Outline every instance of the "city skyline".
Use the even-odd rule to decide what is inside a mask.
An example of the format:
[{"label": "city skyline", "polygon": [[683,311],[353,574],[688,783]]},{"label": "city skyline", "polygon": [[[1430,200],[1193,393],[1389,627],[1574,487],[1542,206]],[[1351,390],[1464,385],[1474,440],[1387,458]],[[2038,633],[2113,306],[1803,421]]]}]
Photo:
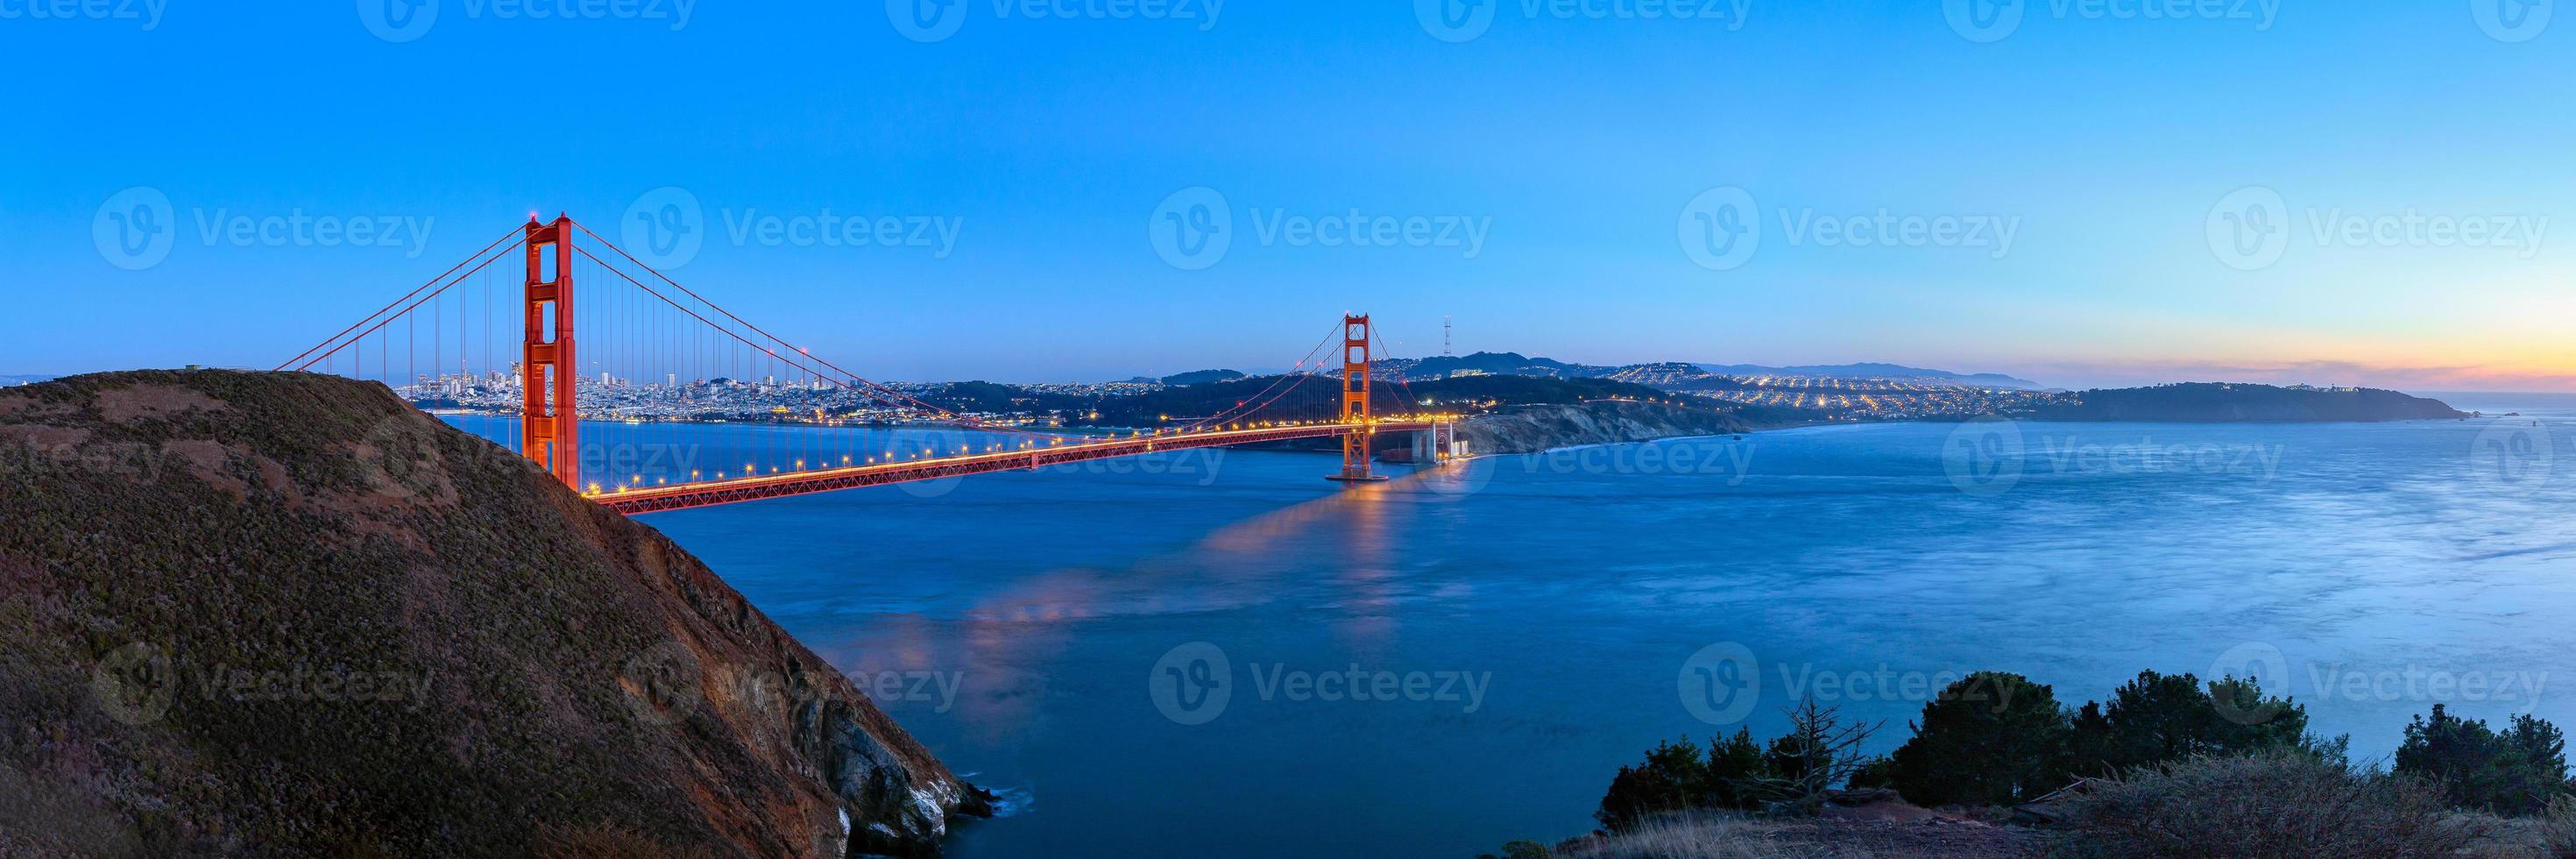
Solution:
[{"label": "city skyline", "polygon": [[[63,373],[141,366],[268,366],[524,219],[566,210],[665,265],[674,276],[875,379],[1063,381],[1280,366],[1346,309],[1374,313],[1395,356],[1438,355],[1443,317],[1456,318],[1458,352],[1509,351],[1584,363],[1894,364],[2021,376],[2068,389],[2191,380],[2360,385],[2416,390],[2576,390],[2576,355],[2554,337],[2570,263],[2550,228],[2573,187],[2550,162],[2559,129],[2531,114],[2570,94],[2552,48],[2571,34],[2479,2],[2357,12],[2293,4],[2146,4],[2185,15],[2125,16],[2090,4],[1953,5],[1899,10],[1718,4],[1715,19],[1642,18],[1632,4],[1500,4],[1317,10],[1236,0],[1197,18],[1112,17],[1089,6],[950,5],[925,30],[873,4],[789,15],[671,5],[533,21],[519,5],[427,4],[400,21],[359,10],[234,9],[5,21],[1,65],[29,81],[88,57],[140,50],[223,74],[172,76],[91,62],[83,74],[130,101],[31,87],[12,98],[31,135],[0,193],[0,251],[12,255],[16,315],[0,373]],[[166,132],[221,121],[258,132],[174,140]],[[761,65],[717,67],[692,60],[757,46]],[[560,99],[512,95],[532,81],[563,81]]]}]

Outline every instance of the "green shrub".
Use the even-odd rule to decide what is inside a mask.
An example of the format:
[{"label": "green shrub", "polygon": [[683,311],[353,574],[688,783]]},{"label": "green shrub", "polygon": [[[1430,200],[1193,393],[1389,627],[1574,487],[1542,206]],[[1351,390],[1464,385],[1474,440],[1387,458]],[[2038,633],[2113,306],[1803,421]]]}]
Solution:
[{"label": "green shrub", "polygon": [[1847,787],[1854,789],[1895,789],[1897,782],[1897,772],[1894,758],[1886,756],[1880,756],[1864,761],[1848,780]]},{"label": "green shrub", "polygon": [[1686,738],[1661,743],[1647,754],[1643,764],[1620,767],[1593,817],[1606,829],[1616,832],[1629,830],[1640,821],[1656,815],[1699,806],[1707,802],[1708,766],[1699,748]]},{"label": "green shrub", "polygon": [[2266,697],[2256,680],[2229,677],[2203,685],[2193,674],[2165,675],[2149,670],[2115,690],[2107,707],[2088,702],[2073,716],[2069,758],[2075,775],[2102,775],[2202,754],[2226,754],[2302,746],[2307,720],[2304,708],[2287,699]]},{"label": "green shrub", "polygon": [[2396,755],[2396,770],[2438,783],[2452,804],[2509,815],[2530,815],[2546,810],[2554,798],[2568,792],[2564,734],[2549,721],[2528,715],[2517,716],[2503,733],[2493,731],[2481,720],[2468,720],[2449,715],[2442,704],[2434,705],[2429,716],[2418,716],[2410,723]]},{"label": "green shrub", "polygon": [[1952,684],[1926,705],[1910,739],[1893,754],[1896,787],[1905,798],[1920,805],[1986,805],[2022,803],[2063,787],[2072,732],[2069,715],[2057,702],[2049,685],[2035,683],[2018,674],[1980,671]]},{"label": "green shrub", "polygon": [[1755,742],[1748,728],[1710,742],[1705,754],[1685,738],[1658,744],[1640,765],[1621,767],[1596,811],[1595,819],[1611,832],[1626,832],[1650,818],[1686,810],[1748,811],[1819,808],[1832,785],[1852,779],[1864,766],[1856,749],[1874,733],[1878,725],[1844,725],[1836,708],[1822,706],[1810,696],[1789,711],[1792,730],[1765,746]]},{"label": "green shrub", "polygon": [[2467,846],[2475,835],[2449,808],[2438,785],[2404,774],[2364,773],[2295,749],[2277,749],[2248,755],[2196,755],[2177,762],[2142,768],[2117,778],[2102,780],[2069,801],[2069,853],[2080,856],[2113,857],[2299,856],[2402,857],[2451,855]]},{"label": "green shrub", "polygon": [[1548,846],[1539,842],[1527,840],[1517,840],[1504,844],[1500,854],[1479,854],[1478,859],[1551,859],[1555,855]]}]

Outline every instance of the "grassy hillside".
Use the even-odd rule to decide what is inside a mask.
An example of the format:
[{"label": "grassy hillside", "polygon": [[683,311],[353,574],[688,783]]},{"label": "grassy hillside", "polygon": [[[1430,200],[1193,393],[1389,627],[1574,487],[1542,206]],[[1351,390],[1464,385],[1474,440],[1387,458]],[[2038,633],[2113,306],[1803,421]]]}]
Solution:
[{"label": "grassy hillside", "polygon": [[831,669],[661,534],[581,499],[515,455],[420,415],[381,386],[316,375],[198,371],[86,375],[0,391],[0,751],[0,855],[826,855],[931,851],[952,816],[982,801]]}]

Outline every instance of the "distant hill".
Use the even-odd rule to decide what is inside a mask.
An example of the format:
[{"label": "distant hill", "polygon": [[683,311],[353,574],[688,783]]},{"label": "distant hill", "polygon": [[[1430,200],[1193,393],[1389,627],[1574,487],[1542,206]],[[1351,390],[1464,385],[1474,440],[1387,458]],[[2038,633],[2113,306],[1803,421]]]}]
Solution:
[{"label": "distant hill", "polygon": [[2010,388],[2028,390],[2045,390],[2046,386],[2034,381],[1996,373],[1963,373],[1882,363],[1860,363],[1837,365],[1809,365],[1778,367],[1755,365],[1722,365],[1701,363],[1693,365],[1710,373],[1745,376],[1782,375],[1859,379],[1869,378],[1905,381],[1922,381],[1979,387]]},{"label": "distant hill", "polygon": [[2041,420],[2184,422],[2366,422],[2473,417],[2440,401],[2382,389],[2289,387],[2254,384],[2184,383],[2141,388],[2093,390],[2076,393],[2069,402],[2037,411],[2030,416]]},{"label": "distant hill", "polygon": [[55,376],[45,375],[0,374],[0,387],[4,387],[41,382],[56,378]]},{"label": "distant hill", "polygon": [[663,534],[581,497],[514,453],[421,414],[380,385],[315,374],[213,371],[100,373],[0,390],[0,462],[37,464],[0,481],[0,719],[0,797],[0,856],[824,856],[934,853],[951,817],[985,804],[849,681]]},{"label": "distant hill", "polygon": [[1439,356],[1416,359],[1385,359],[1378,362],[1379,371],[1393,377],[1398,375],[1413,379],[1439,379],[1465,371],[1475,374],[1556,377],[1590,377],[1607,375],[1618,368],[1577,365],[1545,358],[1533,358],[1514,352],[1479,352],[1464,356]]},{"label": "distant hill", "polygon": [[1511,352],[1479,352],[1464,356],[1442,356],[1414,359],[1388,359],[1377,362],[1380,372],[1390,378],[1439,379],[1461,374],[1538,376],[1559,378],[1632,377],[1640,373],[1672,383],[1699,376],[1805,376],[1850,379],[1877,379],[1933,385],[2042,390],[2048,389],[2038,382],[1998,373],[1963,373],[1883,363],[1860,363],[1837,365],[1774,366],[1739,364],[1729,365],[1683,362],[1656,362],[1612,366],[1581,364]]},{"label": "distant hill", "polygon": [[1246,378],[1246,373],[1229,369],[1211,369],[1183,373],[1162,377],[1159,381],[1163,385],[1184,386]]}]

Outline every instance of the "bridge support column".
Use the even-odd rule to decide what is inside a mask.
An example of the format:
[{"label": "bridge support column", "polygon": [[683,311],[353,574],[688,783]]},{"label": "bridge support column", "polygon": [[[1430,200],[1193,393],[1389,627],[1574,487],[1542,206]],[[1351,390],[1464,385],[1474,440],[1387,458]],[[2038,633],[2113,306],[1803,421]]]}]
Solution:
[{"label": "bridge support column", "polygon": [[1347,424],[1362,424],[1363,428],[1343,436],[1344,459],[1341,470],[1326,479],[1349,482],[1370,482],[1386,480],[1371,472],[1372,446],[1375,429],[1370,400],[1372,331],[1369,315],[1346,315],[1343,323],[1345,335],[1341,422]]},{"label": "bridge support column", "polygon": [[[570,232],[572,228],[567,216],[545,224],[532,217],[526,228],[525,322],[521,376],[523,390],[522,452],[571,488],[581,491],[576,396],[577,368],[573,317]],[[547,272],[550,252],[552,272]]]},{"label": "bridge support column", "polygon": [[1412,439],[1413,462],[1419,465],[1437,465],[1447,463],[1454,456],[1454,423],[1436,422],[1426,428],[1415,432]]}]

